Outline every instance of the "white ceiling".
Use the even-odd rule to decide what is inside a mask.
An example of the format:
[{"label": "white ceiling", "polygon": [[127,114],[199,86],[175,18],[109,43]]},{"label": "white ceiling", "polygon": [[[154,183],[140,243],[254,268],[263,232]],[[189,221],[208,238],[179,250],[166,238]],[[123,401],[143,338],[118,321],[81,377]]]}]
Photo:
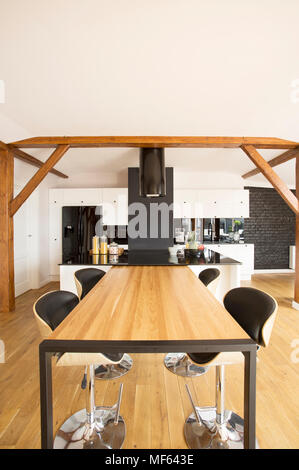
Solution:
[{"label": "white ceiling", "polygon": [[[6,102],[0,105],[0,112],[16,126],[15,140],[25,137],[16,131],[22,126],[29,136],[50,135],[198,135],[270,136],[299,141],[299,91],[293,86],[299,78],[299,63],[298,59],[299,31],[298,26],[299,0],[254,0],[243,2],[236,0],[129,0],[84,0],[0,0],[1,17],[0,40],[0,78],[6,82]],[[241,150],[166,149],[166,164],[182,171],[206,172],[213,171],[240,175],[254,167]],[[70,175],[98,172],[119,172],[138,163],[138,149],[71,149],[56,168]],[[294,161],[279,166],[278,173],[292,186],[294,182]],[[268,160],[283,151],[260,151]],[[50,151],[31,151],[44,160]],[[265,181],[262,175],[253,181]]]}]

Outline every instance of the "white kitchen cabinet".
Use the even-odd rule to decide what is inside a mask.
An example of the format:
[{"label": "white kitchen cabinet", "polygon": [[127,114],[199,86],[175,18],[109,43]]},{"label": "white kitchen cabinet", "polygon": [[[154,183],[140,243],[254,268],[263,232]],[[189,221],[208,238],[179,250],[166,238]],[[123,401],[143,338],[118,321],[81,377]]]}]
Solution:
[{"label": "white kitchen cabinet", "polygon": [[198,196],[202,204],[202,217],[207,218],[245,218],[249,217],[249,190],[198,190]]},{"label": "white kitchen cabinet", "polygon": [[233,201],[233,214],[235,214],[231,217],[238,218],[249,218],[249,190],[234,190]]},{"label": "white kitchen cabinet", "polygon": [[57,276],[59,273],[59,268],[58,264],[61,263],[62,257],[62,218],[63,196],[63,191],[59,192],[56,190],[49,190],[49,240],[50,276]]},{"label": "white kitchen cabinet", "polygon": [[199,218],[203,217],[202,212],[202,205],[200,200],[198,196],[198,190],[186,189],[175,189],[174,192],[174,218]]},{"label": "white kitchen cabinet", "polygon": [[102,198],[103,218],[102,220],[104,225],[128,225],[128,188],[102,188]]},{"label": "white kitchen cabinet", "polygon": [[78,188],[72,189],[63,189],[63,205],[67,206],[68,205],[98,205],[102,204],[102,190],[98,188],[94,189],[95,188],[86,188],[82,189]]},{"label": "white kitchen cabinet", "polygon": [[64,189],[49,189],[49,203],[52,204],[63,205],[64,199]]},{"label": "white kitchen cabinet", "polygon": [[296,252],[296,246],[289,246],[289,268],[295,270]]},{"label": "white kitchen cabinet", "polygon": [[254,271],[254,244],[213,244],[211,245],[206,245],[208,248],[225,256],[233,259],[242,263],[240,271],[242,280],[250,280],[252,275]]},{"label": "white kitchen cabinet", "polygon": [[[242,266],[238,264],[233,264],[229,265],[214,265],[212,266],[220,270],[220,274],[219,281],[215,295],[218,301],[222,302],[225,295],[228,291],[239,286],[240,288],[241,268]],[[194,274],[198,277],[199,273],[209,267],[209,265],[188,265],[188,268],[192,270]]]}]

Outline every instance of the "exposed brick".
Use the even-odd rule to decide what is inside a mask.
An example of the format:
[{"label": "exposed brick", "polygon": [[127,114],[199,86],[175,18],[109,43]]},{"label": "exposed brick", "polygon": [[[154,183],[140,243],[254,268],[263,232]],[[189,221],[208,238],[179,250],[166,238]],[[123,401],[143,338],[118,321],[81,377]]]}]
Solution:
[{"label": "exposed brick", "polygon": [[289,246],[295,244],[295,216],[291,210],[278,193],[273,188],[244,187],[249,190],[250,206],[250,218],[244,220],[244,242],[255,244],[255,269],[284,269],[289,267]]}]

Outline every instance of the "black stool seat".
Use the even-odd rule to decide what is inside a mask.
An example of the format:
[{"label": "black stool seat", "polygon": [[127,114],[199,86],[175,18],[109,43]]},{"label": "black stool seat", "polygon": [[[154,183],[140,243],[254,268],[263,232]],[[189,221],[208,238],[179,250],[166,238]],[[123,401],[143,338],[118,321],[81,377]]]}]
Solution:
[{"label": "black stool seat", "polygon": [[35,304],[34,309],[37,315],[53,330],[61,323],[76,306],[80,302],[77,296],[71,292],[65,291],[54,291],[46,294],[39,298]]},{"label": "black stool seat", "polygon": [[220,270],[216,268],[208,268],[200,272],[198,277],[205,286],[207,286],[216,279],[220,276]]},{"label": "black stool seat", "polygon": [[267,346],[267,339],[264,334],[264,326],[273,314],[276,313],[277,305],[275,299],[265,292],[251,287],[240,287],[231,290],[227,293],[223,301],[225,307],[231,315],[255,342],[263,347]]},{"label": "black stool seat", "polygon": [[[269,335],[265,331],[265,326],[268,320],[276,313],[277,305],[275,299],[268,294],[260,290],[249,287],[240,287],[230,290],[225,296],[223,302],[226,309],[230,314],[257,344],[264,347],[267,346]],[[188,355],[193,362],[203,365],[213,360],[219,353],[188,353]]]},{"label": "black stool seat", "polygon": [[81,301],[97,283],[106,273],[105,271],[95,268],[85,268],[79,270],[75,272],[74,277],[75,275],[75,280],[79,283],[80,287],[81,293],[79,291],[79,297]]}]

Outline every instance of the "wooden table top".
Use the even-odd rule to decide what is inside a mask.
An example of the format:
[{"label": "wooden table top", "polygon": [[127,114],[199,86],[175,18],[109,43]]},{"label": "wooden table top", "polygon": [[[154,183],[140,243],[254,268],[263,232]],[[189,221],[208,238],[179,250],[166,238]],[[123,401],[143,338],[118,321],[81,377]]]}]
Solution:
[{"label": "wooden table top", "polygon": [[150,340],[154,341],[175,340],[215,340],[248,339],[250,338],[213,295],[187,266],[114,266],[110,270],[48,338],[58,340]]}]

